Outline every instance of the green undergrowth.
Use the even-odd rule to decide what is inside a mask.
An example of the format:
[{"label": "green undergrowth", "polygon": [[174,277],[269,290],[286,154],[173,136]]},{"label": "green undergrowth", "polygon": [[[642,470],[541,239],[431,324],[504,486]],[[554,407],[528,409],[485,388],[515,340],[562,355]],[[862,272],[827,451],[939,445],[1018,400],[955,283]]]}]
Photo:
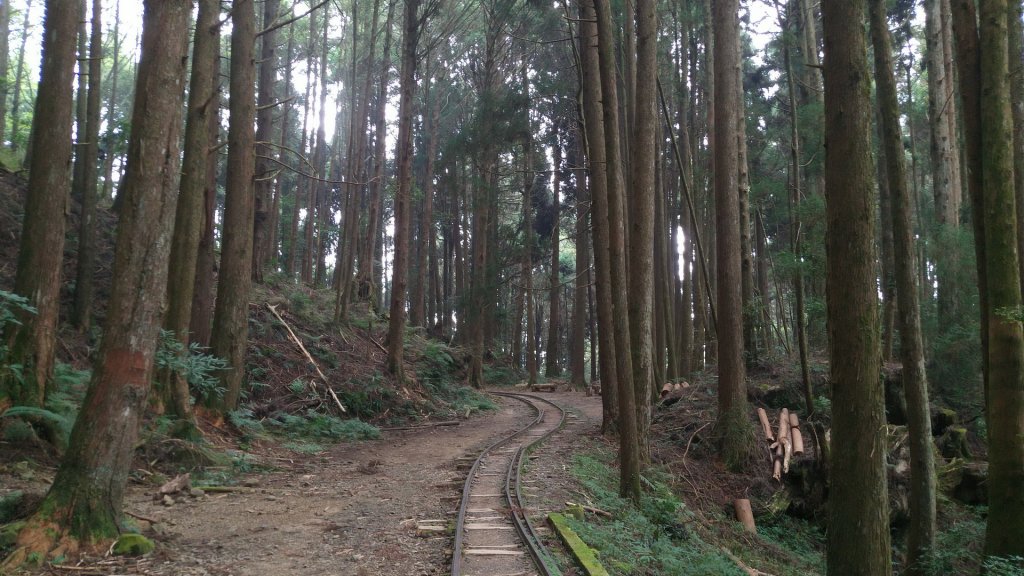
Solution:
[{"label": "green undergrowth", "polygon": [[988,576],[1024,576],[1024,558],[1016,557],[995,557],[985,558],[983,552],[985,537],[987,511],[985,506],[967,506],[943,499],[940,495],[940,510],[939,529],[936,535],[935,548],[924,571],[931,576],[943,576],[949,574],[975,574],[982,573]]},{"label": "green undergrowth", "polygon": [[86,370],[78,370],[67,364],[59,362],[54,366],[53,387],[47,394],[44,407],[14,406],[0,414],[0,439],[16,444],[29,442],[39,437],[39,430],[44,430],[46,438],[61,451],[66,447],[69,437],[87,388],[91,373]]},{"label": "green undergrowth", "polygon": [[608,572],[617,575],[670,574],[681,576],[714,574],[744,576],[743,572],[717,548],[688,528],[696,517],[669,489],[663,479],[652,473],[645,478],[645,492],[638,508],[618,495],[618,472],[610,466],[611,456],[607,452],[575,456],[571,472],[581,486],[586,501],[613,514],[612,519],[590,518],[583,521],[569,517],[568,523],[587,545],[594,549]]},{"label": "green undergrowth", "polygon": [[779,512],[773,515],[762,515],[757,518],[757,535],[753,536],[743,531],[734,519],[723,514],[719,519],[724,529],[723,544],[737,556],[753,567],[777,575],[805,576],[809,574],[826,574],[825,556],[826,534],[817,524]]},{"label": "green undergrowth", "polygon": [[459,355],[456,351],[442,342],[418,337],[413,343],[421,351],[417,365],[417,377],[427,393],[436,401],[445,406],[450,415],[468,416],[472,412],[496,410],[496,405],[487,396],[459,382],[458,373],[461,367],[456,359]]},{"label": "green undergrowth", "polygon": [[267,418],[261,419],[255,418],[251,410],[244,408],[229,413],[229,421],[243,434],[243,440],[269,439],[276,438],[284,441],[284,446],[300,452],[311,453],[322,451],[323,444],[335,442],[352,442],[379,438],[380,430],[374,426],[358,419],[343,419],[311,410],[298,414],[278,412]]}]

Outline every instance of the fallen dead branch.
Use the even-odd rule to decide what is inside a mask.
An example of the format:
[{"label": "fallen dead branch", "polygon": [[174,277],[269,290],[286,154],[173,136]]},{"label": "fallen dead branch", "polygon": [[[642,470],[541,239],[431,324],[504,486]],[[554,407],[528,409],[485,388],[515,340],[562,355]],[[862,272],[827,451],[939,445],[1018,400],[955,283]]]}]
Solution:
[{"label": "fallen dead branch", "polygon": [[612,518],[613,514],[604,510],[600,509],[590,506],[566,501],[565,505],[569,507],[573,507],[578,506],[584,510],[598,515],[604,517],[608,518]]},{"label": "fallen dead branch", "polygon": [[342,404],[337,396],[331,387],[327,378],[311,355],[296,334],[283,318],[277,311],[275,305],[267,304],[267,307],[284,326],[291,337],[306,357],[309,362],[313,365],[317,373],[323,382],[324,386],[336,404],[343,413],[348,412]]},{"label": "fallen dead branch", "polygon": [[726,548],[722,545],[721,549],[726,556],[731,560],[742,570],[750,576],[773,576],[772,574],[755,569],[746,564]]}]

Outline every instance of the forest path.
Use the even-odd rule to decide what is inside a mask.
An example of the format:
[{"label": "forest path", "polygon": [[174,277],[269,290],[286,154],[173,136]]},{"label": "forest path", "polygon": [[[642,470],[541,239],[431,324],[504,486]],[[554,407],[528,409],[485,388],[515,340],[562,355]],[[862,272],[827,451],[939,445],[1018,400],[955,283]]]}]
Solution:
[{"label": "forest path", "polygon": [[[405,576],[449,574],[452,536],[417,538],[416,519],[449,519],[461,487],[455,459],[476,453],[502,435],[533,418],[528,408],[515,400],[494,397],[500,409],[471,418],[459,426],[385,432],[380,440],[335,446],[323,453],[278,463],[280,470],[248,478],[251,487],[238,492],[212,493],[167,507],[151,499],[152,489],[135,488],[126,499],[125,510],[158,521],[158,552],[133,567],[132,574],[236,576],[274,575]],[[559,463],[544,457],[530,465],[549,487],[555,502],[568,490],[567,466],[562,463],[582,433],[595,431],[600,422],[600,399],[577,392],[543,394],[575,414],[571,424],[550,440],[551,447],[538,454],[558,454]],[[122,575],[129,566],[120,566],[117,573]]]}]

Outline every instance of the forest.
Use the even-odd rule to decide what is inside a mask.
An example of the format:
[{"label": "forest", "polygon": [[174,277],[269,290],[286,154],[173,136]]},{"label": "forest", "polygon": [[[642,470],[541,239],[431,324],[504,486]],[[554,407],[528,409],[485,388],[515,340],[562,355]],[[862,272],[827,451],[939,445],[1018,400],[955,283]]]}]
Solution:
[{"label": "forest", "polygon": [[[669,519],[723,550],[713,533],[733,530],[733,499],[750,499],[759,529],[791,534],[782,544],[742,539],[748,548],[813,551],[810,565],[780,561],[770,573],[1024,575],[1024,8],[1018,0],[145,0],[0,0],[0,560],[0,573],[58,569],[67,559],[114,549],[140,517],[126,506],[142,471],[215,471],[225,456],[266,441],[311,454],[338,440],[372,439],[391,427],[459,424],[496,409],[495,389],[559,389],[600,404],[591,440],[606,449],[616,515],[646,514],[665,485],[684,493]],[[611,548],[600,553],[614,574],[728,573],[655,559],[628,569]],[[23,460],[48,463],[47,484],[31,499],[3,479]],[[726,551],[729,569],[756,575],[759,557]],[[722,496],[709,505],[706,486],[719,483]]]}]

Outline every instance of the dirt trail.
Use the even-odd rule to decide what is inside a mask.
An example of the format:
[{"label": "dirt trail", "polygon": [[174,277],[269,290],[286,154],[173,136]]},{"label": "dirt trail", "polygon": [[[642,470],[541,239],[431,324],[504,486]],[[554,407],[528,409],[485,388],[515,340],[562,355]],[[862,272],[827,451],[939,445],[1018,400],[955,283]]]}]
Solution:
[{"label": "dirt trail", "polygon": [[[403,576],[448,574],[451,537],[419,538],[415,532],[415,519],[441,519],[456,508],[460,486],[447,484],[457,477],[455,458],[476,452],[507,430],[528,421],[529,409],[514,400],[495,398],[501,409],[468,420],[459,426],[388,432],[379,440],[338,446],[316,456],[299,456],[294,463],[278,463],[280,470],[246,478],[251,486],[241,491],[186,498],[170,507],[151,500],[152,488],[134,487],[124,505],[127,511],[156,521],[158,551],[138,563],[127,563],[94,573],[239,576],[258,575],[385,575]],[[564,432],[551,439],[559,458],[564,458],[581,433],[595,431],[600,417],[600,400],[577,393],[544,394],[577,414]],[[560,461],[534,467],[555,490],[567,481]],[[69,572],[50,569],[49,574],[65,574]]]}]

